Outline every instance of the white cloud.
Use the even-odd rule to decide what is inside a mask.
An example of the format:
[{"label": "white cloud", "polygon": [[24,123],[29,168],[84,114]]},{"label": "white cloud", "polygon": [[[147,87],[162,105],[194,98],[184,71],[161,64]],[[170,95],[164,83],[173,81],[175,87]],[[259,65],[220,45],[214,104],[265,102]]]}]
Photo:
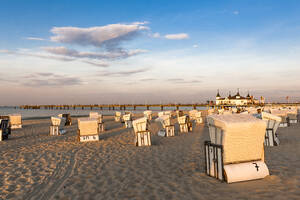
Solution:
[{"label": "white cloud", "polygon": [[168,34],[164,36],[166,39],[177,40],[188,39],[189,37],[189,35],[185,33],[180,33],[178,34]]},{"label": "white cloud", "polygon": [[112,24],[104,26],[99,26],[86,28],[72,27],[55,27],[50,30],[55,35],[51,37],[51,40],[55,42],[83,45],[85,46],[88,45],[99,47],[104,47],[108,49],[113,49],[118,47],[122,41],[130,40],[136,37],[141,31],[150,29],[146,26],[144,26],[147,22],[136,22],[129,24]]},{"label": "white cloud", "polygon": [[157,33],[152,34],[152,37],[155,38],[160,38],[160,34],[156,32]]},{"label": "white cloud", "polygon": [[194,43],[193,48],[198,48],[198,46],[199,45],[195,44]]},{"label": "white cloud", "polygon": [[239,15],[239,11],[237,10],[232,12],[234,13],[232,14],[236,15]]}]

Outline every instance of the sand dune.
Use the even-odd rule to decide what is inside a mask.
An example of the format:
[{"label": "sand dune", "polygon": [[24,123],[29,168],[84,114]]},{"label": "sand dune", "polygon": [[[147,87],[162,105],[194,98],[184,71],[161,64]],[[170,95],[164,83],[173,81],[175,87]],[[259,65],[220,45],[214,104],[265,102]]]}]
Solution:
[{"label": "sand dune", "polygon": [[[280,128],[278,132],[281,143],[279,147],[266,147],[266,162],[269,168],[271,175],[264,179],[240,183],[226,184],[204,174],[204,165],[203,142],[208,139],[208,128],[203,125],[195,126],[192,133],[178,133],[179,126],[175,126],[177,137],[163,138],[153,134],[153,145],[149,147],[137,147],[133,146],[134,134],[132,129],[125,129],[123,124],[114,122],[112,116],[105,116],[106,132],[101,134],[100,142],[82,143],[77,142],[76,132],[77,124],[74,118],[72,127],[66,127],[68,134],[61,136],[49,136],[50,119],[30,120],[23,121],[24,129],[14,130],[9,140],[0,143],[1,154],[0,159],[0,199],[146,199],[300,199],[300,123],[286,128]],[[152,122],[151,131],[155,134],[159,129],[159,124]]]}]

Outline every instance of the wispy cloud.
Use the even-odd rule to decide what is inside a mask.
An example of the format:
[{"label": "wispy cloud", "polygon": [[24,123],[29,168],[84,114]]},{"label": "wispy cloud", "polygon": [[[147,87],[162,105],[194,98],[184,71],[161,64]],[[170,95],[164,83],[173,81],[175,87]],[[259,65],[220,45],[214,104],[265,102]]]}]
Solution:
[{"label": "wispy cloud", "polygon": [[0,53],[12,55],[28,56],[33,57],[41,58],[45,59],[49,59],[67,62],[76,61],[80,61],[80,62],[95,66],[100,67],[107,67],[109,66],[108,63],[103,62],[98,60],[96,62],[94,59],[82,58],[78,58],[69,56],[61,55],[55,56],[39,52],[21,51],[2,50],[0,50]]},{"label": "wispy cloud", "polygon": [[71,86],[80,85],[84,84],[84,83],[80,78],[71,76],[56,74],[52,73],[33,73],[35,74],[31,74],[27,75],[27,77],[31,77],[24,80],[23,81],[23,85],[33,87],[44,87],[46,86],[53,87],[51,86],[56,87]]},{"label": "wispy cloud", "polygon": [[30,40],[43,41],[47,40],[46,39],[37,37],[25,37],[25,39]]},{"label": "wispy cloud", "polygon": [[43,47],[42,49],[50,53],[58,55],[71,57],[78,58],[88,58],[101,60],[102,59],[118,59],[130,57],[136,55],[147,52],[146,50],[138,49],[126,51],[126,50],[119,49],[115,51],[111,52],[80,52],[76,50],[67,48],[62,46],[58,47]]},{"label": "wispy cloud", "polygon": [[194,79],[190,80],[186,80],[181,78],[170,78],[172,79],[168,79],[165,81],[177,84],[192,84],[203,83],[201,82],[203,81]]},{"label": "wispy cloud", "polygon": [[132,70],[122,71],[113,72],[109,71],[99,72],[98,75],[103,76],[129,76],[141,73],[143,73],[150,70],[149,68],[143,68],[141,69]]},{"label": "wispy cloud", "polygon": [[178,40],[187,39],[189,38],[189,35],[185,33],[180,33],[176,34],[168,34],[164,36],[166,39],[174,40]]}]

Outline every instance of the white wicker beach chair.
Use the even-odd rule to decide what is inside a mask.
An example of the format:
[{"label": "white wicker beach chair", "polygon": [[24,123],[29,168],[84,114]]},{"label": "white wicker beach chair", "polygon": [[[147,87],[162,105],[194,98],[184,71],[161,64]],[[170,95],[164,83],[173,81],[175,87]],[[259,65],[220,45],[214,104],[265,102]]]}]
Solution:
[{"label": "white wicker beach chair", "polygon": [[159,121],[162,125],[163,129],[159,131],[159,134],[157,135],[168,137],[175,136],[175,129],[174,125],[171,124],[171,119],[170,115],[164,115],[162,116],[158,118],[157,117],[157,121]]},{"label": "white wicker beach chair", "polygon": [[150,122],[152,119],[152,111],[151,110],[147,110],[143,112],[145,118],[146,116]]},{"label": "white wicker beach chair", "polygon": [[99,140],[98,127],[98,121],[97,119],[87,118],[79,118],[78,121],[78,141],[83,142],[93,141],[97,141]]},{"label": "white wicker beach chair", "polygon": [[138,146],[151,146],[151,134],[149,130],[148,131],[149,122],[148,124],[148,119],[145,117],[137,119],[132,122],[134,130],[135,136],[135,145]]},{"label": "white wicker beach chair", "polygon": [[51,119],[50,134],[51,135],[62,135],[66,133],[66,131],[62,126],[63,122],[62,124],[63,118],[59,117],[56,117],[52,116]]},{"label": "white wicker beach chair", "polygon": [[270,108],[270,113],[277,116],[281,117],[281,122],[279,126],[280,127],[288,127],[289,125],[288,114],[287,110],[271,109]]},{"label": "white wicker beach chair", "polygon": [[189,117],[188,115],[183,115],[185,116],[178,117],[178,121],[180,128],[180,132],[184,132],[186,133],[192,131],[192,122],[190,122]]},{"label": "white wicker beach chair", "polygon": [[98,113],[99,112],[91,112],[90,111],[89,116],[91,119],[96,119],[98,123],[98,133],[104,132],[105,130],[104,124],[103,121],[103,115]]},{"label": "white wicker beach chair", "polygon": [[123,120],[125,124],[125,127],[128,128],[132,128],[132,114],[131,113],[123,115]]},{"label": "white wicker beach chair", "polygon": [[265,146],[278,146],[279,144],[279,140],[278,136],[276,132],[278,128],[281,121],[281,118],[275,115],[270,114],[270,113],[263,112],[259,114],[255,114],[254,116],[266,122],[267,129],[266,127],[265,143],[264,141]]},{"label": "white wicker beach chair", "polygon": [[263,120],[258,119],[251,115],[246,115],[237,114],[233,115],[211,115],[207,117],[209,127],[210,141],[205,141],[205,154],[206,172],[208,175],[227,182],[228,183],[258,179],[264,178],[265,176],[269,175],[269,171],[264,161],[264,141],[266,128],[266,124]]},{"label": "white wicker beach chair", "polygon": [[122,117],[122,113],[117,111],[116,113],[115,111],[115,121],[117,122],[121,122]]}]

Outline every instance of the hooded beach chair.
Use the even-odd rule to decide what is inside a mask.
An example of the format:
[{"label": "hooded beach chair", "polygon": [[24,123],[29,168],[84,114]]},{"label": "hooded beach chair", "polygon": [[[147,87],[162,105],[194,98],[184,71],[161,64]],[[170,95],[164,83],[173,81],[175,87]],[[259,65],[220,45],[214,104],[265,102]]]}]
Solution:
[{"label": "hooded beach chair", "polygon": [[184,114],[182,110],[177,110],[176,112],[177,118],[183,116]]},{"label": "hooded beach chair", "polygon": [[8,138],[11,133],[11,129],[9,123],[9,119],[0,119],[0,141],[7,139],[8,139]]},{"label": "hooded beach chair", "polygon": [[9,125],[11,129],[15,129],[22,128],[22,123],[21,114],[11,114],[7,115],[9,116]]},{"label": "hooded beach chair", "polygon": [[189,117],[188,115],[183,115],[185,116],[178,117],[178,121],[180,128],[180,132],[187,132],[185,133],[192,131],[192,122],[190,122]]},{"label": "hooded beach chair", "polygon": [[281,121],[279,125],[279,127],[288,127],[289,125],[288,114],[287,110],[271,109],[270,110],[271,114],[275,115],[279,117],[281,117]]},{"label": "hooded beach chair", "polygon": [[175,136],[175,129],[174,125],[171,124],[171,119],[170,115],[164,115],[162,116],[158,118],[157,117],[157,121],[158,121],[162,124],[163,130],[160,130],[158,134],[158,135],[168,137]]},{"label": "hooded beach chair", "polygon": [[151,110],[147,110],[143,112],[145,118],[146,116],[150,122],[152,119],[152,111]]},{"label": "hooded beach chair", "polygon": [[104,132],[105,130],[104,124],[103,121],[103,115],[98,113],[99,112],[91,112],[90,111],[89,116],[91,119],[96,119],[98,123],[98,133]]},{"label": "hooded beach chair", "polygon": [[233,115],[211,115],[207,117],[209,128],[210,141],[205,141],[205,164],[206,174],[228,183],[265,178],[269,173],[268,168],[264,161],[264,145],[266,126],[265,122],[251,115],[239,114]]},{"label": "hooded beach chair", "polygon": [[115,121],[117,122],[121,122],[122,114],[122,113],[117,111],[116,113],[115,111]]},{"label": "hooded beach chair", "polygon": [[61,125],[67,126],[71,126],[72,124],[72,119],[70,114],[60,114],[57,116],[63,119],[64,119],[64,123]]},{"label": "hooded beach chair", "polygon": [[198,110],[190,110],[188,114],[191,121],[194,120],[196,120],[196,116],[195,116],[197,112],[198,114]]},{"label": "hooded beach chair", "polygon": [[62,124],[66,123],[64,122],[65,118],[57,117],[51,117],[50,135],[62,135],[66,133],[66,130],[62,128]]},{"label": "hooded beach chair", "polygon": [[135,136],[135,145],[138,146],[151,146],[151,134],[149,130],[148,131],[149,122],[148,124],[148,119],[145,117],[137,119],[132,122],[134,130]]},{"label": "hooded beach chair", "polygon": [[97,119],[89,118],[79,118],[78,121],[78,139],[80,142],[97,141],[99,140],[98,127],[98,121]]},{"label": "hooded beach chair", "polygon": [[132,114],[130,113],[123,115],[123,120],[125,124],[125,127],[128,128],[132,128]]},{"label": "hooded beach chair", "polygon": [[298,113],[297,108],[292,107],[292,108],[287,109],[287,115],[289,123],[290,124],[294,124],[298,122]]},{"label": "hooded beach chair", "polygon": [[281,121],[281,118],[275,115],[270,114],[270,113],[263,112],[259,114],[255,114],[254,116],[266,122],[266,128],[265,143],[264,141],[265,146],[278,146],[279,144],[279,140],[278,136],[276,132],[278,128]]}]

